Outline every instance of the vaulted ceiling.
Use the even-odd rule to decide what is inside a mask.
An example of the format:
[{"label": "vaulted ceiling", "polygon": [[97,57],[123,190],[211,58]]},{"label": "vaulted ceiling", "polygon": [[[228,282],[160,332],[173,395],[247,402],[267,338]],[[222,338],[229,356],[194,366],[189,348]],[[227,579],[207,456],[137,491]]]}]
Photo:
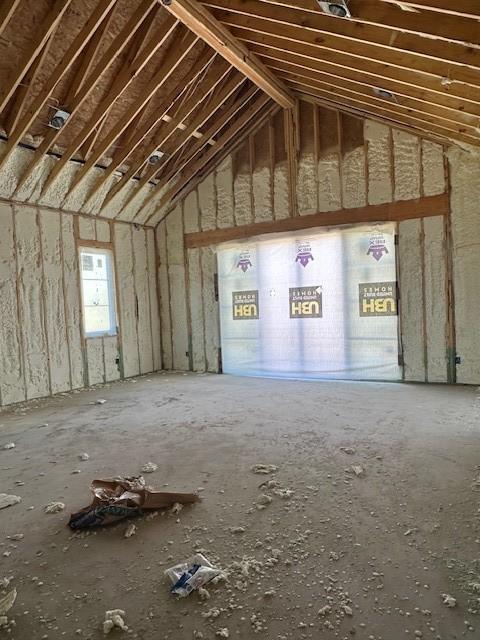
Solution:
[{"label": "vaulted ceiling", "polygon": [[[163,193],[163,203],[180,192],[199,171],[214,163],[276,109],[294,107],[296,99],[305,95],[323,104],[404,127],[439,140],[480,145],[480,3],[476,0],[424,0],[420,2],[393,0],[349,0],[350,19],[322,14],[317,0],[141,0],[2,0],[0,7],[0,124],[4,131],[0,169],[8,163],[19,144],[33,149],[28,162],[23,164],[16,181],[16,193],[31,178],[47,153],[54,161],[40,188],[44,195],[62,176],[62,170],[73,160],[81,164],[67,190],[65,199],[91,176],[93,167],[105,167],[88,186],[86,201],[102,195],[101,209],[124,192],[123,208],[143,190],[148,201]],[[49,126],[57,109],[68,114],[60,130]]]}]

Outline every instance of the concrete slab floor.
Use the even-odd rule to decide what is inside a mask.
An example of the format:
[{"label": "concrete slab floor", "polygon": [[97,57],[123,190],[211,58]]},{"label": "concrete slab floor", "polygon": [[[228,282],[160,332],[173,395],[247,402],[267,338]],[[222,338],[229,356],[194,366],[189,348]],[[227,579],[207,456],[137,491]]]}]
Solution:
[{"label": "concrete slab floor", "polygon": [[[14,441],[15,449],[0,450],[0,491],[20,495],[23,502],[0,511],[0,576],[10,577],[19,594],[9,616],[17,624],[0,633],[15,639],[101,638],[105,609],[124,608],[129,631],[112,630],[110,637],[170,639],[263,638],[267,640],[325,638],[390,640],[418,638],[480,638],[480,509],[480,398],[477,388],[359,383],[285,381],[163,373],[21,406],[0,413],[0,447]],[[136,536],[124,539],[127,522],[89,534],[73,535],[66,526],[69,513],[89,503],[89,480],[121,474],[137,474],[148,460],[158,464],[158,471],[145,477],[152,486],[180,490],[202,489],[203,502],[174,515],[138,520]],[[195,594],[180,602],[171,595],[163,570],[199,550],[229,573],[228,580],[209,587],[210,599],[202,600]],[[250,470],[257,463],[275,464],[279,470],[272,476],[260,476]],[[53,499],[66,503],[65,512],[48,516],[43,507]],[[256,505],[260,494],[270,495],[273,501],[260,511]],[[442,604],[442,593],[458,600],[455,609]],[[351,465],[363,466],[364,476],[355,476]],[[258,488],[263,481],[274,478],[270,487]],[[89,461],[79,461],[81,452],[89,453]],[[282,498],[282,489],[292,490],[293,495]],[[101,397],[107,401],[102,405],[91,404]],[[7,537],[24,533],[22,541]]]}]

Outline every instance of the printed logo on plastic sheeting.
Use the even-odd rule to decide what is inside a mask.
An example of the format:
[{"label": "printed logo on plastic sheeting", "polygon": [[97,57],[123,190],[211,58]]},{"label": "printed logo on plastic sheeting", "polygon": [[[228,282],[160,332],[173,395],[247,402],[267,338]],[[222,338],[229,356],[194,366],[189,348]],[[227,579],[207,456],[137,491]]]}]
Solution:
[{"label": "printed logo on plastic sheeting", "polygon": [[248,269],[253,267],[253,265],[251,259],[251,254],[250,250],[245,250],[247,251],[242,252],[239,256],[237,264],[237,268],[242,270],[243,273],[247,273]]},{"label": "printed logo on plastic sheeting", "polygon": [[397,307],[396,282],[378,282],[376,283],[359,283],[359,309],[361,317],[397,316]]},{"label": "printed logo on plastic sheeting", "polygon": [[252,290],[250,291],[242,291],[232,292],[233,320],[247,320],[258,319],[259,317],[258,290]]},{"label": "printed logo on plastic sheeting", "polygon": [[307,240],[297,241],[297,250],[296,257],[295,261],[305,267],[309,264],[309,262],[314,260],[314,257],[312,253],[310,241]]},{"label": "printed logo on plastic sheeting", "polygon": [[322,318],[322,286],[312,286],[310,287],[297,287],[289,289],[290,318]]},{"label": "printed logo on plastic sheeting", "polygon": [[371,255],[376,261],[380,261],[384,255],[388,254],[389,252],[386,245],[386,241],[383,233],[379,232],[374,232],[370,238],[368,252],[367,250],[367,255]]}]

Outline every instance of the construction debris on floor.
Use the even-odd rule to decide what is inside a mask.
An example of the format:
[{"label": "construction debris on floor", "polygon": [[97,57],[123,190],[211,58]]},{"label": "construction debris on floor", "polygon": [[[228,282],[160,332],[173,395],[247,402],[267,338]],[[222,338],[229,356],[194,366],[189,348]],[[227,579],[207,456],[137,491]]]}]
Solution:
[{"label": "construction debris on floor", "polygon": [[[84,400],[87,391],[69,398],[39,401],[36,409],[25,406],[0,414],[5,437],[0,444],[0,479],[2,490],[22,500],[1,511],[0,569],[0,636],[15,640],[99,640],[106,636],[137,640],[214,640],[221,638],[280,640],[409,640],[474,640],[480,627],[480,535],[478,414],[480,397],[474,390],[429,387],[381,386],[338,383],[324,384],[170,375],[116,385],[101,391],[108,401],[103,407]],[[79,517],[95,521],[95,508],[110,505],[97,523],[113,526],[69,530],[64,511],[83,503],[88,478],[113,478],[93,482],[91,503]],[[135,475],[150,458],[156,461],[155,489],[149,490],[141,476],[114,478],[118,465]],[[170,493],[172,485],[193,493]],[[12,441],[17,447],[4,451],[2,444]],[[185,494],[194,508],[183,507]],[[82,474],[71,472],[80,463]],[[235,396],[235,405],[224,400]]]},{"label": "construction debris on floor", "polygon": [[171,592],[180,597],[185,597],[194,591],[200,590],[207,584],[220,576],[224,575],[221,569],[215,568],[207,559],[204,555],[198,553],[191,558],[166,570],[165,575],[171,580],[172,584]]},{"label": "construction debris on floor", "polygon": [[91,485],[91,491],[93,495],[93,499],[90,505],[71,515],[68,525],[73,529],[87,529],[112,524],[124,519],[141,515],[146,511],[152,511],[169,508],[177,504],[191,504],[200,500],[198,494],[159,492],[147,487],[143,476],[134,476],[130,477],[119,477],[103,480],[94,480]]}]

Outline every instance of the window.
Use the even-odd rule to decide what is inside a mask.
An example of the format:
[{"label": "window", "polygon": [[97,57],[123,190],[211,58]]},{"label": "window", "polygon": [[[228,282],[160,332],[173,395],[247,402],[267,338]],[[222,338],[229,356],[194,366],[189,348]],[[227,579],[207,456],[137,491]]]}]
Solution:
[{"label": "window", "polygon": [[84,330],[86,337],[91,337],[107,335],[117,335],[113,262],[113,256],[111,250],[89,247],[80,247],[80,258]]}]

